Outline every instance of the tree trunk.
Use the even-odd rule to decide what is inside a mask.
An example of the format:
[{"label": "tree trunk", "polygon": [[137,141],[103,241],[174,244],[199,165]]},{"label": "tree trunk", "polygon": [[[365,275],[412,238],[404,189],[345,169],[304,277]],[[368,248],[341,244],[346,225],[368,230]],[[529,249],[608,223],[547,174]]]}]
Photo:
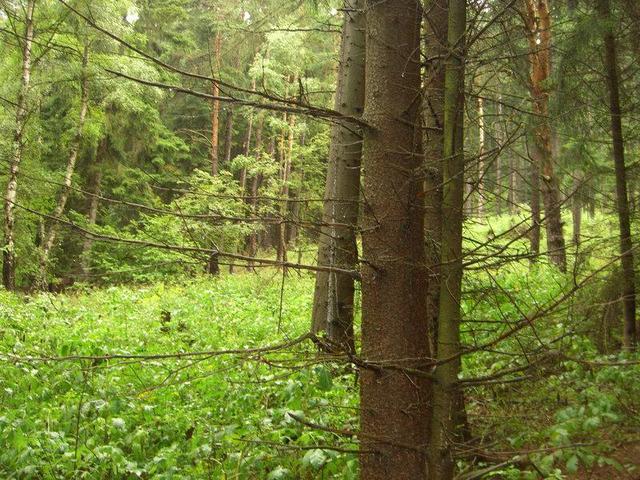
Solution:
[{"label": "tree trunk", "polygon": [[[95,159],[89,170],[90,183],[89,188],[90,193],[87,217],[87,225],[89,231],[96,224],[101,193],[102,175],[102,164],[108,152],[108,136],[101,140],[96,152]],[[84,239],[81,257],[81,269],[83,277],[88,278],[90,273],[91,255],[91,251],[93,243],[93,238],[88,234]]]},{"label": "tree trunk", "polygon": [[502,215],[503,209],[503,196],[504,192],[503,183],[503,165],[502,158],[506,151],[506,125],[503,118],[503,105],[502,96],[499,95],[497,106],[496,134],[497,146],[497,152],[495,160],[496,166],[495,197],[496,205],[496,213],[498,216]]},{"label": "tree trunk", "polygon": [[509,160],[508,198],[509,210],[510,215],[514,215],[516,213],[517,203],[518,200],[516,195],[517,183],[517,174],[518,176],[517,168],[516,159],[513,155],[509,155]]},{"label": "tree trunk", "polygon": [[429,455],[429,480],[449,480],[453,478],[454,468],[454,446],[459,435],[461,419],[460,413],[464,411],[463,398],[457,384],[461,366],[460,357],[460,327],[461,315],[460,306],[463,268],[462,257],[462,234],[464,199],[464,134],[463,130],[466,9],[466,0],[449,0],[448,41],[450,55],[447,60],[446,69],[444,107],[444,161],[443,175],[444,191],[442,212],[447,221],[443,222],[442,235],[441,273],[443,284],[440,291],[437,360],[455,358],[436,367],[433,391],[433,412],[431,417]]},{"label": "tree trunk", "polygon": [[[251,145],[253,133],[253,126],[254,114],[253,109],[249,114],[247,125],[246,136],[244,142],[243,149],[243,153],[245,157],[249,157],[251,153]],[[240,173],[240,185],[243,196],[245,195],[247,183],[247,168],[243,167]],[[255,90],[255,79],[252,82],[252,90]]]},{"label": "tree trunk", "polygon": [[582,211],[583,207],[582,194],[582,190],[583,174],[579,170],[575,170],[573,176],[573,185],[572,208],[573,236],[573,242],[576,247],[579,247],[581,239]]},{"label": "tree trunk", "polygon": [[551,71],[551,18],[548,0],[525,0],[526,7],[525,20],[529,45],[529,58],[531,70],[530,87],[533,104],[533,111],[535,115],[534,140],[539,156],[539,169],[541,177],[542,197],[544,205],[548,257],[562,271],[566,271],[566,255],[561,210],[559,183],[554,171],[552,141],[552,131],[549,116],[549,98],[550,94],[548,83]]},{"label": "tree trunk", "polygon": [[484,158],[486,150],[485,140],[486,140],[484,109],[484,99],[479,96],[477,100],[478,114],[478,139],[479,143],[478,156],[478,165],[477,190],[476,194],[477,198],[477,216],[481,219],[484,215],[484,201],[485,203],[484,186],[485,164]]},{"label": "tree trunk", "polygon": [[[256,218],[258,213],[257,209],[258,205],[258,199],[257,199],[260,181],[260,174],[256,172],[253,176],[251,183],[249,199],[249,205],[252,218]],[[255,152],[255,156],[259,163],[263,155],[263,127],[264,123],[263,118],[260,114],[258,121],[256,131]],[[248,256],[254,258],[257,256],[258,248],[258,235],[256,229],[258,225],[252,225],[253,230],[249,236],[247,243]],[[253,269],[253,263],[250,259],[248,263],[248,269]]]},{"label": "tree trunk", "polygon": [[82,142],[85,121],[88,110],[89,96],[89,80],[87,71],[89,51],[88,43],[84,48],[82,60],[81,87],[81,92],[80,109],[76,133],[71,143],[62,189],[58,198],[58,201],[52,215],[54,219],[50,225],[48,232],[45,233],[43,245],[40,258],[39,273],[39,278],[40,286],[46,286],[47,280],[47,271],[50,253],[54,245],[58,230],[58,224],[55,219],[59,218],[63,215],[69,196],[78,155]]},{"label": "tree trunk", "polygon": [[226,165],[229,165],[232,157],[233,137],[234,113],[229,105],[226,116],[225,135],[225,157],[224,157]]},{"label": "tree trunk", "polygon": [[[279,208],[280,210],[280,221],[277,226],[277,261],[284,263],[288,262],[287,255],[287,223],[289,208],[289,182],[291,171],[291,164],[294,139],[295,116],[293,114],[287,115],[285,112],[284,123],[288,123],[287,134],[287,141],[285,145],[285,132],[283,131],[280,144],[281,166],[281,195]],[[284,271],[286,269],[283,264]]]},{"label": "tree trunk", "polygon": [[377,453],[361,455],[361,475],[362,480],[425,479],[428,424],[429,383],[424,365],[430,354],[425,300],[426,272],[424,265],[424,229],[422,161],[416,153],[421,133],[417,124],[420,95],[420,3],[415,0],[367,0],[366,5],[366,83],[364,120],[371,126],[364,131],[363,157],[366,174],[364,178],[364,196],[366,200],[362,238],[364,258],[362,270],[362,358],[366,366],[360,372],[361,449]]},{"label": "tree trunk", "polygon": [[36,0],[29,0],[26,7],[25,30],[22,54],[22,76],[16,104],[16,121],[5,196],[4,209],[4,216],[3,281],[4,287],[8,290],[15,290],[15,265],[16,261],[15,246],[15,204],[17,197],[17,189],[19,168],[22,160],[24,141],[24,133],[27,121],[27,96],[29,91],[31,75],[32,49],[34,30],[34,12]]},{"label": "tree trunk", "polygon": [[624,346],[628,349],[635,349],[637,340],[634,260],[631,233],[626,174],[624,144],[621,116],[622,116],[619,92],[619,80],[616,43],[613,31],[609,0],[598,0],[597,5],[598,12],[605,27],[604,36],[604,54],[607,86],[609,91],[609,102],[611,121],[611,132],[615,170],[616,188],[616,199],[620,233],[620,254],[622,269],[622,283],[624,323]]},{"label": "tree trunk", "polygon": [[[211,175],[216,176],[219,170],[219,123],[220,101],[214,98],[211,102],[211,144],[210,153]],[[217,32],[214,39],[214,61],[215,69],[214,76],[218,76],[220,71],[221,49],[221,37],[220,32]],[[212,83],[211,94],[215,97],[219,96],[219,84],[214,80]]]},{"label": "tree trunk", "polygon": [[425,128],[423,135],[423,150],[425,158],[425,255],[428,272],[426,298],[430,345],[432,356],[437,350],[437,325],[441,279],[440,274],[442,218],[443,170],[444,147],[443,140],[445,72],[444,60],[447,55],[448,0],[431,0],[425,4],[425,57],[435,59],[426,65],[424,82],[425,90],[423,97],[423,112]]},{"label": "tree trunk", "polygon": [[[219,129],[220,101],[215,98],[219,95],[219,86],[215,79],[212,83],[211,94],[214,97],[211,102],[211,141],[210,156],[211,176],[217,176],[219,172]],[[215,33],[214,42],[214,77],[220,75],[221,59],[221,36],[219,31]],[[212,275],[217,275],[220,273],[219,258],[217,253],[212,252],[209,256],[206,268],[206,272]]]},{"label": "tree trunk", "polygon": [[[336,123],[333,127],[326,178],[321,232],[319,237],[318,264],[346,269],[355,269],[358,261],[358,251],[356,241],[356,231],[359,209],[360,179],[360,168],[362,152],[362,133],[353,125]],[[362,116],[364,103],[365,47],[365,25],[364,0],[345,0],[340,61],[335,98],[335,110],[347,116]],[[353,317],[355,284],[353,277],[341,273],[317,272],[312,317],[312,332],[317,333],[325,331],[329,341],[335,346],[354,351]]]},{"label": "tree trunk", "polygon": [[541,225],[540,188],[540,178],[541,152],[539,147],[535,142],[530,147],[529,155],[530,163],[530,195],[531,225],[530,238],[531,260],[536,261],[540,253]]}]

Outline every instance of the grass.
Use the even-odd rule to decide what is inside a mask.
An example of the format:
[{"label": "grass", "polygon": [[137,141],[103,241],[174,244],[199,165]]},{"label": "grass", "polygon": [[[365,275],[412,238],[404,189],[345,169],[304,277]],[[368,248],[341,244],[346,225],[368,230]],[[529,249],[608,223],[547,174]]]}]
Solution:
[{"label": "grass", "polygon": [[[58,296],[44,294],[28,297],[0,292],[0,477],[11,479],[49,479],[72,478],[101,479],[357,479],[357,443],[324,430],[306,428],[287,413],[294,413],[315,423],[348,430],[358,430],[357,380],[349,368],[318,359],[310,341],[282,351],[259,354],[140,359],[23,360],[27,357],[142,355],[244,349],[276,345],[308,331],[314,276],[292,272],[283,284],[281,273],[266,269],[257,274],[241,274],[159,282],[144,286],[123,286],[74,292]],[[541,470],[550,478],[559,478],[582,467],[610,461],[612,431],[624,436],[640,432],[637,418],[633,420],[640,396],[640,366],[591,368],[571,361],[542,364],[507,377],[514,383],[475,386],[466,390],[468,414],[481,447],[508,451],[535,450],[529,458],[537,467],[507,467],[495,472],[496,478],[535,479]],[[552,303],[573,285],[573,277],[560,274],[543,262],[533,268],[526,261],[484,271],[470,269],[465,278],[463,342],[475,347],[514,327],[526,315]],[[598,300],[595,286],[566,302],[496,348],[464,357],[464,378],[491,375],[523,363],[522,351],[530,356],[551,349],[600,361],[622,360],[629,355],[601,356],[592,345],[593,321],[583,304]],[[477,468],[463,461],[462,469]]]},{"label": "grass", "polygon": [[[176,360],[127,361],[5,362],[0,375],[0,444],[0,473],[3,478],[273,478],[316,478],[320,471],[325,478],[355,478],[355,456],[312,447],[337,442],[327,434],[307,431],[286,414],[290,411],[313,416],[314,420],[346,424],[355,422],[353,378],[323,366],[303,366],[313,350],[309,345],[266,357],[229,356]],[[313,280],[310,276],[290,277],[282,288],[280,276],[271,274],[243,275],[161,284],[138,288],[116,287],[65,296],[42,295],[28,299],[2,293],[0,312],[0,351],[11,356],[126,355],[250,348],[278,343],[306,332],[309,315],[309,295]]]}]

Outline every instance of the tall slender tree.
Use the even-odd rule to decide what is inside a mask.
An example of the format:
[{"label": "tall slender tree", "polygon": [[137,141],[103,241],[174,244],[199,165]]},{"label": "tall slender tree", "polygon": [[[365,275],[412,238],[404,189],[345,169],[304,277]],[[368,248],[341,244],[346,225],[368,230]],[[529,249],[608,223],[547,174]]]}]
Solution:
[{"label": "tall slender tree", "polygon": [[444,155],[443,178],[444,190],[442,212],[447,221],[442,226],[441,272],[442,282],[440,292],[438,326],[437,359],[443,362],[436,367],[433,389],[433,406],[430,429],[429,462],[429,478],[433,480],[449,480],[453,478],[454,466],[454,446],[459,428],[460,395],[458,388],[458,375],[460,371],[460,334],[462,277],[463,273],[462,252],[462,234],[464,199],[464,142],[463,128],[464,92],[466,9],[466,0],[450,0],[448,16],[448,56],[445,75],[443,151]]},{"label": "tall slender tree", "polygon": [[[541,187],[544,206],[547,247],[549,259],[563,271],[566,271],[566,255],[561,214],[561,203],[558,178],[555,172],[552,141],[553,135],[549,112],[551,61],[552,35],[551,14],[548,0],[524,0],[525,8],[523,15],[529,47],[530,75],[530,89],[535,117],[533,132],[534,145],[532,159],[534,164],[532,168],[534,179],[531,186],[533,195],[537,195],[538,187],[537,182]],[[536,223],[534,217],[534,228]]]},{"label": "tall slender tree", "polygon": [[9,166],[8,182],[5,193],[4,210],[4,234],[3,257],[3,283],[6,289],[11,290],[15,289],[15,270],[16,266],[15,239],[15,213],[18,185],[18,174],[23,155],[25,130],[28,117],[27,99],[31,82],[32,52],[34,37],[34,15],[36,0],[28,0],[26,8],[24,36],[22,40],[22,72],[16,107],[16,116],[13,143]]},{"label": "tall slender tree", "polygon": [[[356,228],[358,220],[360,188],[360,167],[362,152],[362,133],[354,124],[336,123],[332,129],[324,196],[323,217],[318,252],[318,264],[351,270],[356,267],[358,256],[356,240]],[[345,0],[340,59],[334,104],[335,110],[346,116],[357,117],[363,114],[365,83],[365,25],[364,0]],[[312,318],[312,330],[316,333],[325,331],[331,345],[354,350],[353,316],[354,312],[354,278],[348,274],[332,272],[317,272],[316,277]]]},{"label": "tall slender tree", "polygon": [[631,234],[631,226],[629,210],[627,176],[625,162],[625,150],[622,123],[622,112],[620,103],[618,63],[616,42],[613,29],[610,0],[597,0],[597,10],[602,24],[604,49],[605,75],[609,96],[609,104],[611,127],[611,136],[613,147],[613,157],[615,170],[616,200],[620,234],[620,256],[622,268],[622,297],[624,320],[624,346],[629,349],[635,349],[637,340],[636,313],[636,296],[633,245]]},{"label": "tall slender tree", "polygon": [[444,113],[445,61],[448,51],[447,37],[448,17],[448,0],[431,0],[425,4],[424,20],[425,54],[430,60],[426,66],[424,83],[423,110],[424,123],[423,146],[425,161],[425,258],[428,271],[427,306],[430,346],[433,355],[437,350],[437,325],[441,279],[440,275],[442,215],[443,166],[444,150],[443,135]]}]

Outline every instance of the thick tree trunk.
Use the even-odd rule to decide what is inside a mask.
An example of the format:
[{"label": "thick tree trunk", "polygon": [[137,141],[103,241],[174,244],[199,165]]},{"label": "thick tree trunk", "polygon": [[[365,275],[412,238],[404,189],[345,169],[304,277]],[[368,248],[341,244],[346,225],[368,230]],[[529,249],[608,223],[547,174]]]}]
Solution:
[{"label": "thick tree trunk", "polygon": [[449,480],[453,478],[454,468],[454,446],[459,436],[462,418],[460,414],[463,410],[463,399],[458,387],[458,376],[461,366],[460,357],[460,329],[461,313],[460,308],[463,267],[462,260],[462,235],[464,192],[464,136],[463,131],[466,6],[465,0],[449,0],[448,45],[451,53],[447,60],[445,86],[444,121],[444,157],[443,180],[444,184],[443,217],[447,219],[442,228],[442,253],[441,257],[442,285],[440,293],[437,360],[454,358],[438,366],[435,371],[435,381],[433,387],[433,410],[430,429],[429,462],[429,480]]},{"label": "thick tree trunk", "polygon": [[624,323],[624,346],[628,349],[635,349],[637,340],[635,282],[633,247],[631,233],[627,186],[623,132],[622,128],[618,70],[616,41],[613,32],[609,0],[598,0],[597,5],[598,12],[605,27],[604,40],[604,53],[607,85],[609,92],[609,102],[611,121],[611,131],[616,183],[616,200],[620,233],[620,252],[622,268],[622,283]]},{"label": "thick tree trunk", "polygon": [[425,479],[428,429],[427,409],[430,390],[425,365],[430,354],[425,300],[426,272],[424,265],[424,229],[422,160],[415,152],[419,149],[418,109],[420,105],[420,3],[415,0],[367,0],[366,5],[366,84],[364,120],[371,126],[364,131],[363,159],[365,172],[364,185],[365,208],[364,212],[362,286],[362,358],[366,366],[360,370],[361,449],[377,453],[361,455],[361,478],[365,480]]},{"label": "thick tree trunk", "polygon": [[[108,136],[101,140],[97,149],[95,159],[89,170],[89,176],[90,180],[89,191],[91,193],[88,204],[87,225],[89,231],[96,224],[101,193],[102,175],[102,164],[108,152]],[[88,278],[90,274],[91,254],[93,239],[89,234],[84,238],[81,257],[81,269],[83,277]]]},{"label": "thick tree trunk", "polygon": [[27,121],[27,96],[29,91],[31,75],[32,50],[34,31],[34,12],[36,0],[29,0],[26,7],[25,30],[22,53],[22,70],[21,81],[16,104],[16,121],[8,175],[8,181],[5,194],[4,211],[3,276],[3,285],[8,290],[15,290],[15,264],[16,260],[15,247],[15,204],[17,196],[18,175],[23,153],[24,133]]},{"label": "thick tree trunk", "polygon": [[425,127],[423,135],[423,149],[425,157],[425,255],[428,272],[426,298],[430,345],[432,356],[437,350],[437,323],[439,310],[441,246],[443,178],[444,145],[443,140],[445,71],[444,60],[448,54],[447,39],[448,15],[448,0],[430,0],[425,6],[425,57],[434,59],[426,66],[425,77],[425,93],[423,97],[423,112]]},{"label": "thick tree trunk", "polygon": [[525,0],[526,7],[525,20],[529,45],[529,58],[531,71],[530,86],[533,105],[533,111],[535,115],[534,140],[539,156],[539,167],[541,179],[542,195],[544,206],[548,257],[562,271],[566,271],[566,255],[561,214],[561,205],[558,179],[554,172],[551,123],[549,117],[549,98],[550,94],[548,83],[551,71],[551,18],[548,0]]},{"label": "thick tree trunk", "polygon": [[[77,128],[75,135],[71,142],[62,189],[59,195],[57,203],[52,215],[54,219],[58,219],[63,215],[71,190],[72,182],[79,152],[82,142],[85,121],[88,110],[89,96],[89,81],[87,69],[88,65],[89,50],[89,46],[85,44],[82,60],[81,87],[80,109],[79,114]],[[40,257],[39,274],[40,287],[47,285],[47,271],[50,253],[54,245],[57,236],[58,228],[58,223],[54,220],[49,226],[48,232],[45,232],[44,240]]]},{"label": "thick tree trunk", "polygon": [[[326,178],[322,220],[324,224],[319,237],[318,264],[352,270],[356,268],[358,257],[356,230],[359,210],[360,170],[362,151],[362,133],[352,124],[335,124],[332,129],[332,136]],[[340,61],[335,98],[335,110],[347,116],[359,116],[363,114],[365,73],[365,25],[364,0],[346,0],[344,6],[344,17]],[[312,332],[317,333],[325,331],[329,341],[338,348],[354,350],[353,314],[355,285],[353,277],[341,273],[317,272],[316,277],[312,318]]]}]

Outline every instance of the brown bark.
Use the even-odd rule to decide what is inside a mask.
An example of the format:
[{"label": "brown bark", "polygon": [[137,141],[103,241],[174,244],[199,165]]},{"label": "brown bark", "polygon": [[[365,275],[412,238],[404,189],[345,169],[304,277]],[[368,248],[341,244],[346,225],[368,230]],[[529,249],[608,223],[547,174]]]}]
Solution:
[{"label": "brown bark", "polygon": [[425,375],[415,373],[414,369],[422,370],[429,353],[425,298],[426,276],[424,265],[424,228],[422,162],[416,152],[420,135],[416,122],[420,98],[420,3],[415,0],[368,0],[366,4],[366,83],[364,120],[372,127],[365,129],[363,146],[365,207],[364,211],[362,287],[362,359],[369,367],[360,369],[361,449],[376,454],[363,454],[360,459],[362,480],[420,479],[425,477],[428,422],[426,414],[429,397],[429,382]]},{"label": "brown bark", "polygon": [[535,143],[529,146],[530,174],[530,198],[531,220],[530,243],[531,256],[532,261],[536,261],[540,251],[541,227],[540,184],[540,166],[542,162],[541,157],[542,155],[539,146]]},{"label": "brown bark", "polygon": [[22,53],[22,72],[16,107],[16,119],[12,149],[9,166],[8,179],[5,196],[4,209],[3,279],[3,285],[8,290],[15,290],[15,265],[16,261],[15,246],[15,204],[17,196],[18,175],[23,153],[24,141],[24,133],[27,121],[27,96],[30,88],[33,39],[34,35],[34,20],[35,0],[29,0],[26,7],[25,28]]},{"label": "brown bark", "polygon": [[484,188],[485,164],[484,158],[486,150],[486,137],[484,111],[484,100],[480,95],[477,100],[478,116],[478,144],[479,142],[478,154],[477,193],[476,191],[477,201],[476,208],[477,216],[481,218],[484,216],[484,205],[485,201]]},{"label": "brown bark", "polygon": [[430,0],[425,6],[425,57],[434,59],[426,66],[425,77],[425,93],[423,97],[423,112],[425,127],[423,135],[423,149],[425,157],[425,254],[428,277],[426,298],[430,345],[433,355],[437,350],[437,326],[441,278],[440,274],[442,217],[443,173],[444,144],[443,140],[444,104],[445,64],[443,60],[448,53],[447,35],[448,17],[448,0]]},{"label": "brown bark", "polygon": [[[220,101],[215,98],[211,99],[211,131],[210,164],[212,176],[217,176],[219,172],[219,128],[220,106]],[[216,33],[213,41],[214,55],[213,61],[214,77],[220,75],[221,59],[221,35],[219,31]],[[212,275],[218,275],[220,271],[219,264],[219,256],[215,253],[210,253],[206,267],[206,272]],[[219,94],[219,84],[214,80],[211,85],[211,95],[216,98]]]},{"label": "brown bark", "polygon": [[498,152],[495,160],[496,166],[495,198],[496,200],[496,214],[500,216],[503,211],[504,192],[503,177],[503,162],[502,158],[506,151],[506,125],[504,119],[502,97],[500,94],[497,104],[497,111],[496,128],[495,126]]},{"label": "brown bark", "polygon": [[534,134],[534,141],[537,153],[533,159],[539,161],[540,183],[545,213],[545,221],[548,257],[562,271],[566,271],[566,255],[561,214],[561,205],[558,179],[554,171],[554,164],[552,140],[552,131],[549,110],[549,101],[550,93],[548,83],[551,71],[551,18],[548,0],[524,0],[526,8],[524,14],[526,31],[529,44],[529,59],[531,71],[530,80],[530,89],[535,117]]},{"label": "brown bark", "polygon": [[233,138],[234,112],[229,106],[226,114],[225,137],[225,156],[224,158],[226,165],[229,165],[232,156]]},{"label": "brown bark", "polygon": [[[251,182],[249,204],[250,210],[252,217],[256,217],[258,213],[258,202],[257,198],[259,190],[260,180],[260,173],[254,173]],[[259,116],[256,130],[255,153],[255,157],[259,162],[263,154],[263,127],[264,121],[262,116]],[[251,257],[256,257],[258,250],[258,233],[254,229],[249,236],[247,244],[248,254]],[[252,261],[248,262],[248,269],[253,268],[253,262]]]},{"label": "brown bark", "polygon": [[[210,153],[211,175],[216,176],[219,170],[219,123],[220,101],[214,98],[211,102],[211,144]],[[221,56],[221,37],[220,32],[217,32],[214,39],[214,60],[215,76],[219,75]],[[215,97],[219,96],[219,86],[217,82],[213,81],[211,87],[211,94]]]},{"label": "brown bark", "polygon": [[635,282],[634,260],[630,221],[625,160],[624,141],[622,125],[622,113],[620,103],[618,66],[617,59],[617,49],[612,24],[609,0],[598,0],[597,9],[604,26],[604,54],[607,86],[609,91],[609,103],[611,122],[611,134],[613,146],[613,157],[615,169],[616,189],[616,205],[618,214],[620,235],[620,257],[622,269],[622,283],[624,323],[624,346],[628,349],[635,349],[637,340]]},{"label": "brown bark", "polygon": [[[323,209],[323,222],[328,225],[322,227],[319,241],[317,264],[355,270],[358,258],[355,229],[358,221],[360,184],[360,168],[362,152],[362,133],[351,124],[335,124],[332,129],[332,135],[326,179]],[[345,0],[340,61],[335,98],[335,110],[347,116],[362,116],[364,101],[365,49],[365,27],[364,0]],[[328,340],[337,347],[354,351],[353,315],[355,286],[353,277],[341,273],[317,272],[312,317],[312,330],[315,334],[325,330]]]}]

